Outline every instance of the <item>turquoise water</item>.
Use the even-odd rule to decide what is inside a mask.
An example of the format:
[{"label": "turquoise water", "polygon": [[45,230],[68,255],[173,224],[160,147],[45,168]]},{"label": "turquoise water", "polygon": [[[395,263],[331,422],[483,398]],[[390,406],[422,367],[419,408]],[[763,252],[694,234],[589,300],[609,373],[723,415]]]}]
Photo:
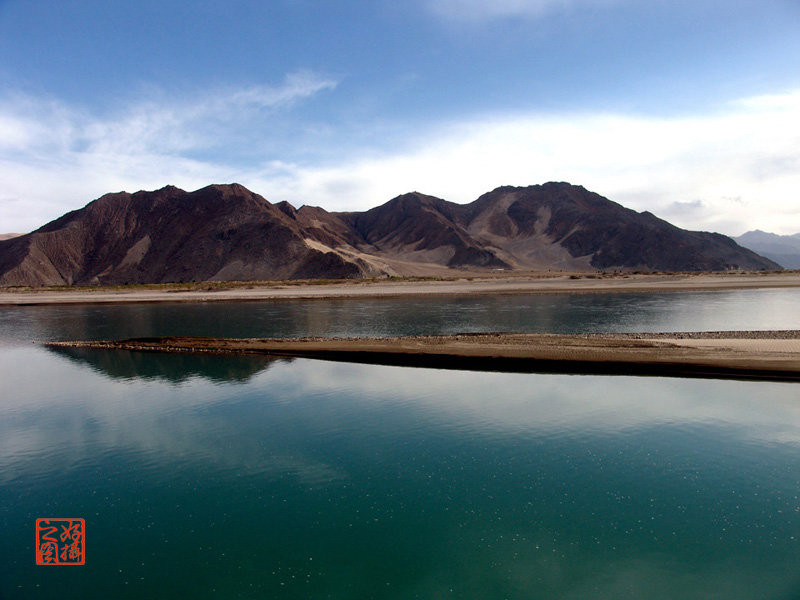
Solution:
[{"label": "turquoise water", "polygon": [[[276,305],[113,307],[3,309],[0,386],[0,598],[657,598],[800,598],[800,405],[797,384],[643,378],[459,372],[248,357],[210,357],[90,351],[50,351],[29,342],[51,338],[148,335],[180,325],[194,330],[283,331],[288,336],[341,329],[349,321],[368,331],[366,320],[436,310],[419,304],[413,309],[393,301],[351,318],[346,303],[296,305],[297,322],[275,318]],[[36,518],[73,517],[86,519],[86,565],[65,567],[35,565],[34,532]],[[735,302],[755,303],[782,323],[777,307],[792,297],[767,296],[703,296],[692,310],[687,298],[641,299],[667,308],[649,313],[654,327],[737,310]],[[463,300],[470,311],[499,319],[494,310]],[[420,325],[392,321],[385,329],[410,331]],[[596,317],[605,311],[578,304]]]}]

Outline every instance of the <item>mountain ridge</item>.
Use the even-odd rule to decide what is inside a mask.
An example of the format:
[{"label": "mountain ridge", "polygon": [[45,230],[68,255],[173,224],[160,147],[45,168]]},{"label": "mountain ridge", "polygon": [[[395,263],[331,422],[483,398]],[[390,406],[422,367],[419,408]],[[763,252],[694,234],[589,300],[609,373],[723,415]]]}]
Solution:
[{"label": "mountain ridge", "polygon": [[0,285],[85,285],[164,282],[338,278],[438,274],[454,269],[524,269],[685,271],[780,268],[777,264],[737,245],[733,240],[719,234],[683,230],[647,212],[639,213],[583,188],[559,181],[524,187],[501,186],[464,205],[416,192],[403,194],[364,212],[331,212],[307,204],[297,209],[286,201],[274,203],[238,184],[214,184],[189,193],[171,185],[151,192],[112,192],[23,236],[0,242]]},{"label": "mountain ridge", "polygon": [[753,230],[733,238],[738,244],[766,257],[788,269],[800,269],[800,233],[789,235],[780,235],[759,230]]}]

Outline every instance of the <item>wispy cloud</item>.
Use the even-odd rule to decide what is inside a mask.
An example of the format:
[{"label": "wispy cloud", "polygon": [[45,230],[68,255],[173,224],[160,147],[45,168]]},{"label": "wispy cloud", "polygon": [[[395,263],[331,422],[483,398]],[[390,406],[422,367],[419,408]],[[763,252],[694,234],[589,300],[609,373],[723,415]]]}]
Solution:
[{"label": "wispy cloud", "polygon": [[230,132],[231,126],[252,127],[252,119],[262,114],[285,109],[322,91],[336,88],[336,82],[307,71],[288,75],[281,86],[260,86],[231,90],[219,90],[186,98],[168,98],[157,91],[124,107],[116,114],[101,116],[55,102],[20,95],[12,96],[0,104],[0,149],[31,154],[47,148],[58,147],[66,151],[87,152],[142,153],[153,151],[166,154],[198,149],[220,143],[220,128]]},{"label": "wispy cloud", "polygon": [[494,0],[490,2],[483,0],[427,0],[427,6],[431,11],[439,16],[450,20],[466,22],[475,22],[507,17],[539,18],[549,14],[577,9],[596,8],[603,8],[622,3],[628,0]]},{"label": "wispy cloud", "polygon": [[321,92],[334,89],[338,82],[311,72],[302,71],[288,75],[279,86],[255,86],[242,89],[218,90],[181,98],[168,97],[156,89],[109,114],[98,114],[60,102],[19,94],[10,94],[0,100],[0,188],[3,192],[0,202],[0,231],[30,230],[76,206],[69,203],[83,203],[108,191],[123,189],[134,190],[172,183],[189,187],[233,179],[239,171],[232,166],[242,148],[252,157],[270,140],[270,132],[286,119],[287,113],[293,106]]}]

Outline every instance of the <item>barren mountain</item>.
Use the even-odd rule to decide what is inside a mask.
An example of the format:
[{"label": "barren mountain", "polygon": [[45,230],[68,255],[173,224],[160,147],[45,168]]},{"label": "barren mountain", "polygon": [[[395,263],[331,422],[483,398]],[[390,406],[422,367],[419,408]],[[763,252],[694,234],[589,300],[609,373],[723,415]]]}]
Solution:
[{"label": "barren mountain", "polygon": [[487,269],[561,269],[694,270],[775,269],[779,266],[718,234],[684,231],[648,213],[638,213],[582,188],[561,182],[521,188],[501,187],[464,206],[418,193],[405,194],[367,212],[331,213],[317,207],[304,206],[298,210],[286,202],[275,204],[237,184],[210,186],[191,193],[170,186],[154,192],[108,194],[28,234],[0,242],[0,285],[108,284],[216,280],[253,280],[323,278],[352,278],[382,275],[442,274],[452,268]]},{"label": "barren mountain", "polygon": [[108,284],[214,280],[249,280],[359,276],[363,271],[357,264],[343,260],[339,255],[314,249],[305,242],[303,233],[295,221],[278,207],[238,184],[207,187],[191,193],[170,186],[154,192],[108,194],[79,210],[71,212],[30,234],[0,243],[0,285]]},{"label": "barren mountain", "polygon": [[402,195],[383,205],[362,213],[339,213],[338,216],[355,230],[362,240],[360,246],[364,251],[392,258],[401,258],[407,261],[439,264],[451,267],[488,267],[505,268],[510,266],[495,255],[495,250],[473,238],[468,231],[454,221],[453,216],[464,207],[434,197],[414,192]]},{"label": "barren mountain", "polygon": [[648,212],[638,213],[581,187],[563,183],[549,183],[528,187],[500,187],[461,209],[459,219],[476,238],[504,250],[517,261],[519,266],[536,267],[556,264],[565,268],[590,267],[597,269],[659,270],[664,271],[754,269],[776,269],[778,265],[739,246],[731,239],[720,234],[682,230]]}]

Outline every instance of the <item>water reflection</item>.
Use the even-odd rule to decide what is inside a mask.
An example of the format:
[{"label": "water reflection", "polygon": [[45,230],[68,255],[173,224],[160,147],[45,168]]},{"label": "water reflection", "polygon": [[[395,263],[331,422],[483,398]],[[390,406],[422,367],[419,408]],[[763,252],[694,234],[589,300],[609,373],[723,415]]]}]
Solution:
[{"label": "water reflection", "polygon": [[[241,380],[208,385],[205,378],[120,377],[96,370],[93,362],[28,347],[0,353],[0,497],[9,532],[0,548],[0,596],[20,598],[89,598],[162,596],[307,598],[512,597],[561,598],[784,598],[800,588],[796,566],[800,557],[800,407],[792,384],[453,372],[309,361],[278,362]],[[42,571],[33,565],[30,526],[38,516],[85,516],[90,537],[86,568]],[[138,373],[175,372],[181,356],[141,354],[139,361],[177,361],[175,366],[136,365]]]},{"label": "water reflection", "polygon": [[242,355],[227,356],[222,361],[218,355],[182,353],[173,354],[133,352],[121,350],[62,347],[48,347],[48,351],[67,358],[79,364],[90,366],[95,371],[106,375],[114,379],[152,379],[175,383],[181,383],[193,378],[203,378],[213,383],[228,382],[246,382],[259,373],[268,369],[271,365],[279,360],[287,361],[292,359],[277,359],[264,356]]}]

